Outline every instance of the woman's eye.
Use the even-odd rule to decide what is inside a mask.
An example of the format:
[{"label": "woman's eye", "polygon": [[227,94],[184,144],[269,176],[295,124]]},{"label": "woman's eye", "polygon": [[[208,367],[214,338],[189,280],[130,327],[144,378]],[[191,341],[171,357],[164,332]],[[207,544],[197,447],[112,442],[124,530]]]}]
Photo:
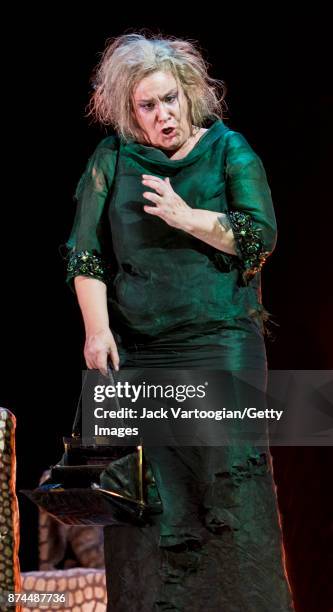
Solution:
[{"label": "woman's eye", "polygon": [[[154,106],[154,103],[148,103],[140,105],[140,109],[141,108],[146,111],[150,111],[153,110]],[[167,104],[173,103],[177,98],[177,95],[171,95],[169,96],[168,96],[164,99]]]},{"label": "woman's eye", "polygon": [[151,103],[146,104],[142,105],[141,104],[141,108],[145,110],[152,110],[153,106],[155,106]]}]

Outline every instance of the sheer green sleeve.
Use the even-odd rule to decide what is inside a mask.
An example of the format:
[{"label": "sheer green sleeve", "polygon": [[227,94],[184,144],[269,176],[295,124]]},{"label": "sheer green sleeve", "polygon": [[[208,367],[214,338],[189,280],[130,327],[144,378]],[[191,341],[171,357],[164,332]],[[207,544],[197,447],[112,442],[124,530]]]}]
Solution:
[{"label": "sheer green sleeve", "polygon": [[73,289],[73,280],[75,276],[81,275],[99,279],[107,284],[112,277],[112,239],[107,214],[107,203],[115,171],[117,153],[115,147],[106,146],[105,141],[101,142],[88,162],[85,171],[81,177],[77,186],[74,198],[77,204],[75,217],[71,233],[66,245],[68,249],[67,264],[67,282]]},{"label": "sheer green sleeve", "polygon": [[235,237],[235,243],[238,260],[238,265],[246,282],[260,270],[266,259],[275,248],[277,234],[276,221],[270,190],[267,180],[266,173],[261,160],[241,134],[231,131],[228,136],[226,156],[226,181],[229,210],[227,216]]}]

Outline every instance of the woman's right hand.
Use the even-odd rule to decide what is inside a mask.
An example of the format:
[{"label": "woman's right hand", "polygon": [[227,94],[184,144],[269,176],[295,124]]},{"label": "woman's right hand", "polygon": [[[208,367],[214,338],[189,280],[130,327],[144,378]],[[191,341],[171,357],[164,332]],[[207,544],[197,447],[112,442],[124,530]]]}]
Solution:
[{"label": "woman's right hand", "polygon": [[110,329],[103,329],[94,334],[87,334],[84,349],[84,356],[88,369],[97,369],[105,376],[107,376],[107,363],[109,357],[112,362],[113,367],[117,372],[119,369],[119,355],[116,343]]}]

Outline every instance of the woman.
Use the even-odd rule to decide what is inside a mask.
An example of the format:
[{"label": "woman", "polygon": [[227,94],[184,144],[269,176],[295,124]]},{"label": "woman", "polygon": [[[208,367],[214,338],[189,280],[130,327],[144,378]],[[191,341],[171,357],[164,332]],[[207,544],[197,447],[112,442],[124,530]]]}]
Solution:
[{"label": "woman", "polygon": [[[221,83],[210,78],[200,52],[188,41],[132,34],[121,36],[110,42],[95,73],[90,111],[100,123],[113,126],[113,134],[101,141],[89,161],[76,192],[78,207],[69,246],[68,282],[73,282],[84,320],[86,335],[84,353],[87,366],[106,373],[108,358],[116,371],[121,367],[202,368],[251,373],[256,386],[265,390],[267,366],[264,339],[264,312],[260,292],[260,268],[276,244],[276,223],[269,189],[261,161],[243,137],[226,126],[222,120]],[[255,446],[233,444],[221,447],[147,447],[145,451],[152,466],[163,505],[163,512],[144,527],[105,527],[105,554],[110,611],[192,610],[264,612],[293,610],[283,562],[281,536],[268,444],[261,453]]]}]

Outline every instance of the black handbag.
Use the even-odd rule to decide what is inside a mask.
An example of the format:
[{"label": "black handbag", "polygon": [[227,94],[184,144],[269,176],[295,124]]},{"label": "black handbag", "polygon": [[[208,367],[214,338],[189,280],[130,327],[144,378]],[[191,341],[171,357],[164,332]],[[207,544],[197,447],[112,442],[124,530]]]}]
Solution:
[{"label": "black handbag", "polygon": [[[81,393],[74,422],[72,437],[63,437],[64,453],[60,461],[52,467],[50,477],[36,488],[32,490],[21,490],[29,499],[62,523],[69,525],[121,525],[130,523],[147,524],[150,515],[163,512],[161,499],[158,492],[152,468],[145,458],[142,444],[137,446],[105,446],[97,436],[83,443],[79,433],[82,420]],[[113,382],[113,372],[108,367],[109,376]]]}]

